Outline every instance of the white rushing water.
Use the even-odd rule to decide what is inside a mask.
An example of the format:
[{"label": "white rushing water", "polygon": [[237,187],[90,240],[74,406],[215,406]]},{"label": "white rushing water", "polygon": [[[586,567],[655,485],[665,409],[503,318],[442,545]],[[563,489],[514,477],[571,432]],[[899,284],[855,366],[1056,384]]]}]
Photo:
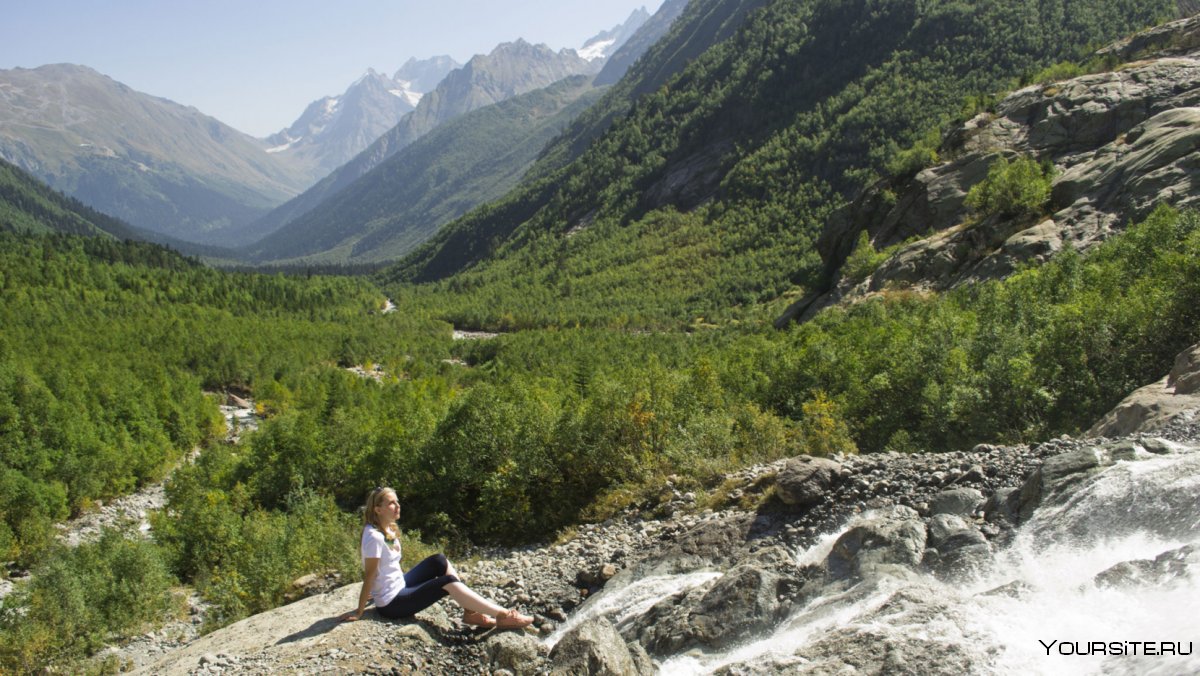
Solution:
[{"label": "white rushing water", "polygon": [[[1094,673],[1173,674],[1200,673],[1200,658],[1193,649],[1200,640],[1200,571],[1162,586],[1097,587],[1092,581],[1095,575],[1123,561],[1150,559],[1186,544],[1200,543],[1200,454],[1190,453],[1119,463],[1101,473],[1062,505],[1038,510],[1010,548],[1001,555],[996,572],[978,586],[1017,579],[1031,587],[1017,598],[1002,596],[976,597],[970,606],[979,627],[1004,646],[996,668],[1002,673],[1090,674]],[[1089,644],[1104,643],[1105,654],[1115,642],[1126,654],[1135,648],[1125,642],[1140,642],[1139,653],[1151,642],[1157,652],[1169,647],[1193,653],[1189,656],[1128,656],[1063,654],[1078,652],[1094,653]],[[1161,646],[1162,641],[1182,646]]]},{"label": "white rushing water", "polygon": [[562,636],[578,625],[596,617],[605,616],[618,627],[627,621],[640,616],[658,602],[676,593],[696,587],[721,576],[718,572],[703,571],[677,575],[666,575],[652,576],[618,587],[606,587],[603,592],[585,604],[554,632],[543,641],[552,648]]},{"label": "white rushing water", "polygon": [[[1200,674],[1200,658],[1194,649],[1200,641],[1200,570],[1165,583],[1111,587],[1097,587],[1092,578],[1118,563],[1149,559],[1187,544],[1200,544],[1200,453],[1182,453],[1118,463],[1088,480],[1064,504],[1039,509],[985,575],[967,583],[947,584],[926,575],[877,579],[807,601],[771,632],[721,654],[694,651],[667,659],[660,665],[664,674],[704,674],[732,664],[763,673],[804,665],[796,651],[828,637],[836,630],[848,630],[903,640],[914,639],[932,646],[950,646],[971,655],[982,674]],[[841,532],[828,534],[796,557],[799,566],[823,561]],[[1013,582],[1021,588],[1016,594],[986,593]],[[890,603],[898,591],[916,602]]]}]

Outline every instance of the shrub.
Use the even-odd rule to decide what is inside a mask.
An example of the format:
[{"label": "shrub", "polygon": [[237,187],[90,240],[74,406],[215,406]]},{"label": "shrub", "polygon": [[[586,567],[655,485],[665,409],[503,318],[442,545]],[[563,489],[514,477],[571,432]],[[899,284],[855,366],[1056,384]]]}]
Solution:
[{"label": "shrub", "polygon": [[895,154],[887,163],[887,171],[894,176],[899,177],[911,176],[926,168],[935,164],[939,161],[938,149],[941,143],[940,127],[934,127],[929,130],[911,147]]},{"label": "shrub", "polygon": [[802,405],[801,439],[808,453],[813,455],[826,456],[838,453],[857,453],[857,448],[850,436],[849,429],[839,413],[837,404],[822,391],[818,390],[811,399]]},{"label": "shrub", "polygon": [[1061,62],[1040,70],[1028,79],[1026,83],[1033,84],[1048,84],[1054,82],[1066,80],[1081,76],[1087,73],[1087,69],[1074,62]]},{"label": "shrub", "polygon": [[889,254],[884,252],[877,252],[870,241],[868,232],[864,229],[860,234],[855,247],[844,263],[842,268],[844,276],[856,284],[866,279],[887,259]]},{"label": "shrub", "polygon": [[35,570],[27,588],[7,598],[0,616],[0,673],[29,673],[48,665],[68,663],[92,653],[114,634],[128,634],[163,616],[172,606],[171,587],[175,582],[160,551],[152,543],[128,539],[120,532],[107,530],[98,542],[84,544],[72,550],[63,548],[53,550]]},{"label": "shrub", "polygon": [[1049,201],[1053,170],[1051,166],[1040,164],[1031,158],[1022,157],[1010,163],[1007,158],[1002,157],[989,167],[988,175],[983,181],[971,188],[966,199],[966,204],[977,211],[983,217],[993,216],[1014,217],[1041,212]]}]

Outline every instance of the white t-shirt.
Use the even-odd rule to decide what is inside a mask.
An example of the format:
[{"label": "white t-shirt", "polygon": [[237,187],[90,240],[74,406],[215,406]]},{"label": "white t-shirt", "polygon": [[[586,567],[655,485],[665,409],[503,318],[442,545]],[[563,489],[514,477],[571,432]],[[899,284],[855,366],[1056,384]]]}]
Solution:
[{"label": "white t-shirt", "polygon": [[376,576],[371,589],[371,595],[377,607],[387,606],[406,585],[401,565],[401,545],[397,538],[392,547],[388,546],[383,532],[371,525],[365,525],[361,540],[361,554],[365,564],[365,558],[380,558]]}]

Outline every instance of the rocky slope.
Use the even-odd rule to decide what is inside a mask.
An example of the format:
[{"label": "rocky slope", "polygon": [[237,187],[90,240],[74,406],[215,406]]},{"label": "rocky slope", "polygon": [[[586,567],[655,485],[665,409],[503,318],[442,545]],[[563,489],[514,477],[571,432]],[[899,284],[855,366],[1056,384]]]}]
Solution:
[{"label": "rocky slope", "polygon": [[[1031,447],[984,446],[942,455],[889,454],[828,459],[801,457],[740,471],[718,488],[700,496],[668,483],[659,498],[605,523],[583,527],[559,544],[522,550],[478,552],[478,559],[463,567],[471,585],[493,598],[537,614],[536,632],[484,632],[463,626],[447,601],[406,622],[389,622],[370,613],[368,621],[341,624],[335,617],[353,606],[358,585],[347,585],[226,627],[144,664],[140,673],[481,673],[725,673],[995,673],[1023,663],[1031,646],[1012,642],[1018,627],[989,625],[991,615],[1038,603],[1045,593],[1043,578],[1010,563],[1034,550],[1101,543],[1106,557],[1067,592],[1076,595],[1060,612],[1075,618],[1097,593],[1114,604],[1113,590],[1124,590],[1153,613],[1159,590],[1174,590],[1171,603],[1196,596],[1194,530],[1196,474],[1200,453],[1199,403],[1194,400],[1179,415],[1146,433],[1134,426],[1122,439],[1057,439]],[[1106,672],[1131,673],[1157,667],[1180,673],[1199,666],[1186,657],[1103,657]],[[1144,537],[1154,555],[1124,559],[1127,549],[1105,538]],[[1200,367],[1200,345],[1182,354],[1176,380],[1191,379]],[[1025,672],[1052,672],[1057,662],[1035,660]],[[1185,630],[1153,640],[1187,641],[1195,633]],[[1104,640],[1143,638],[1120,634]]]},{"label": "rocky slope", "polygon": [[[780,322],[810,317],[821,307],[888,288],[948,288],[1009,274],[1022,264],[1042,262],[1068,246],[1085,251],[1128,224],[1143,219],[1159,203],[1183,207],[1200,204],[1200,47],[1200,15],[1161,26],[1099,51],[1119,66],[1106,72],[1026,87],[1009,94],[990,112],[981,113],[949,133],[938,152],[940,162],[911,176],[891,178],[876,185],[827,226],[818,245],[832,281],[831,288],[817,290],[791,307]],[[995,160],[1027,157],[1053,166],[1052,190],[1045,216],[974,216],[965,201],[969,190],[984,179]],[[864,281],[841,274],[840,268],[864,231],[877,251],[898,245],[899,249]]]}]

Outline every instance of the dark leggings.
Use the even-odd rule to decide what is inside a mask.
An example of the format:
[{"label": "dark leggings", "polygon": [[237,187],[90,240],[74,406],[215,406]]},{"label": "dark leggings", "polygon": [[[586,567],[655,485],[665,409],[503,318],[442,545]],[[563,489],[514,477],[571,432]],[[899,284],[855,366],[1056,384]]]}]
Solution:
[{"label": "dark leggings", "polygon": [[448,574],[449,562],[443,554],[436,554],[425,559],[404,574],[406,586],[388,605],[378,608],[379,613],[388,619],[395,619],[409,617],[430,606],[449,594],[443,587],[448,584],[461,581],[455,576]]}]

